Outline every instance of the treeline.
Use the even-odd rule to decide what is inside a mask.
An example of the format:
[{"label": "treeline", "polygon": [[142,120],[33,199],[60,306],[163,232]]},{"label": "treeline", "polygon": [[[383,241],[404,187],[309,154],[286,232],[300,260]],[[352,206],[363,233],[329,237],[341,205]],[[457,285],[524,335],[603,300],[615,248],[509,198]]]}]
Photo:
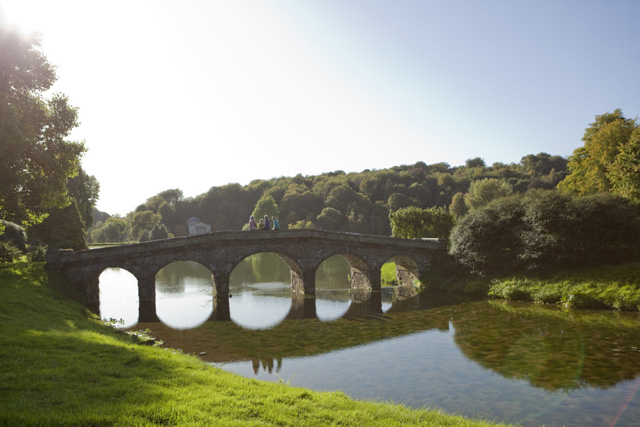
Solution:
[{"label": "treeline", "polygon": [[[637,119],[626,119],[620,110],[598,116],[586,130],[583,138],[584,146],[577,148],[568,160],[569,175],[558,183],[557,190],[545,191],[539,190],[513,195],[500,191],[496,182],[489,194],[500,195],[488,203],[483,202],[466,212],[459,211],[456,224],[450,235],[450,252],[456,259],[472,271],[482,274],[509,274],[532,270],[550,271],[554,269],[590,267],[636,260],[640,251],[640,128]],[[470,192],[466,196],[466,205],[473,205]],[[453,204],[451,212],[456,214]]]},{"label": "treeline", "polygon": [[190,217],[199,217],[204,223],[211,224],[212,230],[240,230],[245,226],[251,214],[260,212],[262,206],[270,206],[268,214],[278,216],[282,228],[314,228],[370,234],[391,235],[390,213],[409,207],[424,209],[439,207],[448,209],[456,194],[467,194],[471,189],[476,198],[483,198],[481,190],[495,183],[510,194],[523,193],[532,188],[553,189],[567,174],[567,160],[563,157],[540,153],[524,156],[518,164],[495,163],[488,167],[482,158],[468,159],[465,165],[453,167],[445,163],[427,164],[423,162],[384,169],[349,173],[338,171],[312,176],[279,177],[268,180],[255,180],[248,185],[230,184],[211,188],[208,192],[193,198],[184,198],[181,189],[171,189],[149,198],[124,218],[114,217],[107,218],[99,212],[95,212],[96,222],[89,235],[91,242],[139,241],[187,234],[186,222]]}]

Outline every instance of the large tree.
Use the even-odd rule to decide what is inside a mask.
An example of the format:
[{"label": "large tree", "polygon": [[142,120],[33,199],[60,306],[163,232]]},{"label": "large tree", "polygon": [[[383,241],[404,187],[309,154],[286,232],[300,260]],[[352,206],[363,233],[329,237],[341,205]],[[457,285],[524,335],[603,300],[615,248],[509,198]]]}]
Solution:
[{"label": "large tree", "polygon": [[36,36],[26,38],[17,33],[0,27],[0,216],[8,220],[21,222],[26,225],[41,222],[48,212],[69,206],[70,199],[67,189],[67,180],[77,174],[81,156],[85,150],[83,143],[68,141],[69,133],[78,125],[77,109],[69,105],[67,97],[61,94],[54,94],[48,99],[44,96],[56,80],[55,70],[40,50],[40,41]]},{"label": "large tree", "polygon": [[632,134],[627,144],[622,147],[614,162],[610,175],[613,191],[622,196],[636,202],[640,202],[640,127],[637,127]]},{"label": "large tree", "polygon": [[468,193],[465,197],[465,201],[472,211],[485,206],[494,200],[513,194],[513,188],[507,181],[490,178],[486,178],[478,181],[473,181],[470,186]]},{"label": "large tree", "polygon": [[575,150],[572,156],[570,156],[568,166],[570,174],[557,185],[562,190],[572,194],[581,195],[595,194],[603,192],[611,192],[614,188],[612,179],[615,174],[616,160],[630,142],[631,135],[638,126],[635,120],[625,118],[619,108],[612,113],[607,113],[596,117],[596,121],[587,128],[583,137],[584,145]]}]

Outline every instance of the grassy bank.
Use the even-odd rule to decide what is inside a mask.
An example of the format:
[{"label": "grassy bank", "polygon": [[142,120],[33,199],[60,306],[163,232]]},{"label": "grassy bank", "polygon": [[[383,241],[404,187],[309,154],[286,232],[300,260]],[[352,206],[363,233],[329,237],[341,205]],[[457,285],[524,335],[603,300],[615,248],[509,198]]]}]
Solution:
[{"label": "grassy bank", "polygon": [[634,262],[618,265],[597,267],[576,271],[566,271],[542,273],[535,275],[522,275],[489,279],[482,281],[474,281],[467,283],[468,287],[481,289],[485,286],[489,295],[496,298],[544,303],[557,304],[570,308],[614,309],[640,311],[640,262]]},{"label": "grassy bank", "polygon": [[305,389],[247,379],[210,366],[195,357],[171,350],[135,344],[130,337],[104,325],[83,307],[62,294],[63,285],[57,278],[48,276],[41,264],[15,263],[0,266],[0,425],[355,425],[470,425],[493,425],[487,422],[469,420],[430,410],[413,410],[394,404],[355,401],[339,392],[313,392]]}]

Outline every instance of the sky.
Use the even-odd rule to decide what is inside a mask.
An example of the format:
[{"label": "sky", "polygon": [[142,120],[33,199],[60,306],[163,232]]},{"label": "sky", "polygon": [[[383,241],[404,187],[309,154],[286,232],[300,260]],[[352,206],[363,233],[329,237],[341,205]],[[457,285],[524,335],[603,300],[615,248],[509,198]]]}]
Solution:
[{"label": "sky", "polygon": [[188,197],[197,196],[216,186],[284,176],[313,175],[340,170],[350,173],[422,162],[462,165],[469,158],[482,157],[488,166],[495,162],[518,163],[523,156],[543,152],[566,157],[583,144],[581,138],[594,117],[620,108],[628,119],[640,116],[640,0],[454,0],[217,0],[143,1],[0,0],[0,23],[27,34],[40,33],[44,55],[57,67],[58,80],[51,91],[64,93],[79,110],[80,125],[70,139],[84,141],[87,149],[81,167],[100,182],[99,210],[123,216],[161,191],[178,188]]}]

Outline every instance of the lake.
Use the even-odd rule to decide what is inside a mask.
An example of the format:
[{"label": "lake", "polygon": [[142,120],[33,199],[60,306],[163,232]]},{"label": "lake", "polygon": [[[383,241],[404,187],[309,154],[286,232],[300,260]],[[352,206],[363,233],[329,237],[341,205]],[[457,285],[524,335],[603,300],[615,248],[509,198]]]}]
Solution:
[{"label": "lake", "polygon": [[640,425],[640,316],[636,313],[577,310],[566,311],[557,307],[495,301],[463,299],[451,294],[420,293],[413,287],[384,287],[381,293],[354,292],[349,289],[349,267],[339,255],[324,262],[317,274],[315,299],[291,293],[288,266],[274,254],[266,253],[246,258],[233,272],[230,280],[229,321],[216,321],[211,275],[203,266],[190,262],[173,263],[156,274],[156,310],[160,322],[138,323],[137,280],[125,270],[107,269],[100,277],[100,317],[120,319],[119,327],[135,330],[148,329],[167,346],[192,353],[215,366],[246,377],[320,390],[339,390],[356,399],[391,401],[413,407],[438,407],[450,413],[533,426],[546,425],[617,426]]}]

